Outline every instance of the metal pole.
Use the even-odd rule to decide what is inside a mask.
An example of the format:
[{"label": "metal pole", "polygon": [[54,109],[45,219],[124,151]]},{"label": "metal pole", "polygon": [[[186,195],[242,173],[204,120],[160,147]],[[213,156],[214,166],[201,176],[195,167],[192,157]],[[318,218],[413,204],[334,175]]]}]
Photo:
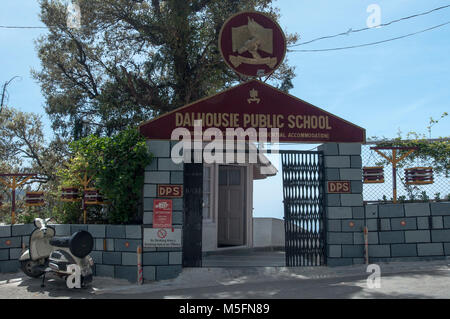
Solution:
[{"label": "metal pole", "polygon": [[397,159],[396,155],[397,153],[395,149],[393,149],[392,161],[393,169],[392,167],[393,177],[393,203],[395,204],[397,201],[397,173]]},{"label": "metal pole", "polygon": [[142,285],[143,283],[143,278],[142,259],[142,247],[139,245],[137,248],[137,279],[138,285]]},{"label": "metal pole", "polygon": [[12,191],[12,205],[11,220],[11,224],[15,224],[15,188],[13,188]]}]

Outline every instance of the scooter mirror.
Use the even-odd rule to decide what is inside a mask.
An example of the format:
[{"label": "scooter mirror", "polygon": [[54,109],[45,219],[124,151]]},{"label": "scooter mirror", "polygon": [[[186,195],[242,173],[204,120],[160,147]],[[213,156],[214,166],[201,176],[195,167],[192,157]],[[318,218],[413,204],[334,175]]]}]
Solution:
[{"label": "scooter mirror", "polygon": [[35,227],[40,229],[43,225],[43,220],[40,218],[36,218],[34,221],[34,223]]}]

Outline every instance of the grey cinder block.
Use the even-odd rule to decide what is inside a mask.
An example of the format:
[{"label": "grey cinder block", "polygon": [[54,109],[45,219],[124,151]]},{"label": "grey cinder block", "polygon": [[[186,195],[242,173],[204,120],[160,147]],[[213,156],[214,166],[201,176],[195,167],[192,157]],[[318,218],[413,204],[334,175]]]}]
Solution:
[{"label": "grey cinder block", "polygon": [[417,228],[420,230],[429,229],[430,227],[429,222],[429,218],[427,217],[417,217]]},{"label": "grey cinder block", "polygon": [[6,261],[0,261],[0,273],[13,273],[17,272],[20,268],[20,265],[18,260],[10,260]]},{"label": "grey cinder block", "polygon": [[104,225],[88,225],[88,232],[95,238],[104,238],[106,234],[106,226]]},{"label": "grey cinder block", "polygon": [[146,225],[153,224],[153,212],[145,211],[143,215],[143,224]]},{"label": "grey cinder block", "polygon": [[330,220],[330,218],[327,222],[327,231],[332,232],[341,232],[342,228],[341,227],[341,220]]},{"label": "grey cinder block", "polygon": [[353,244],[353,233],[338,233],[328,232],[327,236],[328,236],[327,244],[345,244],[349,245]]},{"label": "grey cinder block", "polygon": [[354,194],[358,193],[362,193],[363,191],[363,185],[362,181],[354,180],[352,181],[351,182],[351,192]]},{"label": "grey cinder block", "polygon": [[364,207],[352,207],[352,214],[354,219],[364,219],[365,216],[364,211]]},{"label": "grey cinder block", "polygon": [[350,168],[350,157],[348,156],[324,156],[324,166],[327,168]]},{"label": "grey cinder block", "polygon": [[114,278],[114,266],[110,265],[96,264],[95,267],[95,272],[96,276],[101,277],[109,277]]},{"label": "grey cinder block", "polygon": [[31,234],[35,228],[34,224],[17,224],[11,226],[11,234],[13,237],[16,236],[27,236],[31,235]]},{"label": "grey cinder block", "polygon": [[369,231],[377,231],[378,229],[378,224],[377,219],[367,219],[366,221],[366,225]]},{"label": "grey cinder block", "polygon": [[155,281],[156,279],[156,266],[144,266],[143,269],[143,276],[144,280],[149,281]]},{"label": "grey cinder block", "polygon": [[378,216],[378,205],[365,205],[365,217],[368,218],[377,218]]},{"label": "grey cinder block", "polygon": [[125,239],[115,239],[114,244],[114,249],[115,251],[126,252],[137,252],[137,247],[141,245],[143,245],[142,244],[141,240]]},{"label": "grey cinder block", "polygon": [[149,140],[146,142],[149,152],[151,152],[154,156],[155,157],[170,157],[171,147],[170,141]]},{"label": "grey cinder block", "polygon": [[103,264],[110,265],[121,265],[122,261],[121,260],[121,253],[119,252],[103,252]]},{"label": "grey cinder block", "polygon": [[369,245],[369,257],[390,257],[390,245]]},{"label": "grey cinder block", "polygon": [[325,168],[325,179],[328,181],[340,180],[340,176],[339,169],[337,168]]},{"label": "grey cinder block", "polygon": [[122,254],[122,264],[125,265],[132,266],[136,266],[137,264],[137,253],[125,252],[123,253]]},{"label": "grey cinder block", "polygon": [[450,228],[450,216],[447,216],[443,217],[443,227],[446,228]]},{"label": "grey cinder block", "polygon": [[158,170],[157,163],[158,163],[157,158],[153,158],[151,163],[147,166],[146,165],[145,171],[156,171]]},{"label": "grey cinder block", "polygon": [[328,206],[327,211],[328,212],[327,217],[330,219],[351,219],[352,217],[352,211],[351,207],[329,207]]},{"label": "grey cinder block", "polygon": [[11,226],[9,225],[7,226],[0,226],[0,238],[5,237],[11,237],[12,233],[11,235]]},{"label": "grey cinder block", "polygon": [[[376,232],[373,232],[369,231],[368,234],[368,244],[372,245],[379,244],[378,235],[380,235]],[[364,238],[364,234],[362,233],[354,233],[354,244],[359,245],[365,244]]]},{"label": "grey cinder block", "polygon": [[123,225],[107,225],[106,228],[106,237],[111,238],[126,238],[125,226]]},{"label": "grey cinder block", "polygon": [[326,143],[319,146],[317,147],[318,151],[323,151],[324,155],[339,155],[338,143]]},{"label": "grey cinder block", "polygon": [[329,206],[339,206],[341,205],[340,200],[340,195],[338,194],[326,194],[326,205]]},{"label": "grey cinder block", "polygon": [[104,249],[104,240],[102,239],[94,239],[94,250],[101,251],[105,250]]},{"label": "grey cinder block", "polygon": [[417,255],[417,244],[393,244],[392,246],[391,244],[391,249],[392,257],[416,257]]},{"label": "grey cinder block", "polygon": [[183,212],[181,211],[174,211],[172,215],[172,221],[173,225],[182,225],[183,223]]},{"label": "grey cinder block", "polygon": [[450,216],[450,203],[446,202],[448,203],[430,203],[431,213],[433,215],[441,215]]},{"label": "grey cinder block", "polygon": [[[435,229],[440,229],[444,228],[443,216],[433,216],[432,219],[432,228]],[[450,227],[444,227],[446,228],[450,228]]]},{"label": "grey cinder block", "polygon": [[125,226],[126,234],[126,238],[131,239],[141,239],[142,237],[142,232],[141,225],[127,225]]},{"label": "grey cinder block", "polygon": [[419,244],[417,245],[418,253],[419,256],[437,256],[444,255],[443,244],[441,243],[428,243],[426,244]]},{"label": "grey cinder block", "polygon": [[50,226],[55,228],[56,237],[57,236],[69,236],[72,234],[71,231],[71,225],[69,224],[55,224],[57,225],[52,225]]},{"label": "grey cinder block", "polygon": [[172,171],[170,174],[170,183],[173,184],[183,184],[184,182],[184,176],[183,172],[178,172]]},{"label": "grey cinder block", "polygon": [[329,247],[328,257],[333,258],[337,258],[342,257],[342,252],[341,245],[331,245],[327,246]]},{"label": "grey cinder block", "polygon": [[405,242],[408,243],[426,243],[431,241],[430,238],[430,231],[426,230],[418,230],[416,231],[405,231]]},{"label": "grey cinder block", "polygon": [[404,204],[405,214],[407,217],[412,216],[429,216],[430,214],[430,207],[428,203],[406,203]]},{"label": "grey cinder block", "polygon": [[143,255],[143,265],[150,265],[154,266],[159,265],[168,265],[169,261],[168,257],[170,253],[166,252],[144,252]]},{"label": "grey cinder block", "polygon": [[152,171],[150,172],[145,172],[145,183],[148,184],[166,184],[170,183],[170,172]]},{"label": "grey cinder block", "polygon": [[362,168],[362,160],[361,156],[357,155],[358,156],[350,156],[351,168]]},{"label": "grey cinder block", "polygon": [[385,244],[400,243],[404,243],[405,241],[405,236],[403,231],[388,231],[386,232],[380,232],[379,234],[379,238],[380,244]]},{"label": "grey cinder block", "polygon": [[183,163],[179,163],[179,164],[174,163],[172,159],[170,158],[159,158],[158,161],[158,170],[161,171],[183,171],[184,165],[183,167]]},{"label": "grey cinder block", "polygon": [[444,252],[446,256],[450,256],[450,243],[444,243]]},{"label": "grey cinder block", "polygon": [[153,198],[157,197],[157,185],[155,184],[145,184],[144,187],[144,197],[147,198]]},{"label": "grey cinder block", "polygon": [[327,266],[332,267],[348,266],[353,264],[353,259],[351,258],[327,258]]},{"label": "grey cinder block", "polygon": [[349,206],[353,207],[354,206],[358,206],[362,207],[363,205],[363,199],[362,194],[341,194],[341,205],[344,206]]},{"label": "grey cinder block", "polygon": [[182,272],[182,266],[180,265],[171,265],[169,266],[157,266],[156,269],[156,280],[165,280],[172,279],[178,277],[181,272]]},{"label": "grey cinder block", "polygon": [[391,221],[391,229],[394,230],[415,230],[417,229],[417,225],[416,218],[392,218]]},{"label": "grey cinder block", "polygon": [[342,257],[351,257],[356,258],[365,256],[364,255],[364,245],[343,245],[342,248]]},{"label": "grey cinder block", "polygon": [[380,219],[380,230],[383,231],[390,231],[391,229],[391,220],[386,218],[387,219]]},{"label": "grey cinder block", "polygon": [[432,242],[450,242],[450,229],[446,230],[432,230],[431,232],[432,238]]},{"label": "grey cinder block", "polygon": [[404,206],[401,204],[386,204],[384,205],[379,205],[378,209],[379,217],[404,217]]},{"label": "grey cinder block", "polygon": [[9,260],[9,249],[0,249],[0,261],[4,261]]},{"label": "grey cinder block", "polygon": [[348,168],[344,168],[340,169],[340,176],[341,180],[360,181],[362,180],[362,169]]},{"label": "grey cinder block", "polygon": [[169,252],[169,264],[172,265],[181,265],[182,263],[182,252],[178,251],[180,252]]},{"label": "grey cinder block", "polygon": [[149,211],[152,212],[153,210],[153,206],[154,198],[144,198],[144,203],[143,207],[145,212]]},{"label": "grey cinder block", "polygon": [[338,148],[339,146],[339,155],[360,155],[361,153],[361,144],[357,143],[339,143]]},{"label": "grey cinder block", "polygon": [[20,248],[13,248],[9,249],[9,259],[14,260],[19,259],[22,254],[22,249]]},{"label": "grey cinder block", "polygon": [[[364,222],[364,220],[342,220],[342,231],[345,232],[363,232]],[[353,228],[352,226],[353,224]]]},{"label": "grey cinder block", "polygon": [[0,238],[0,249],[21,248],[22,244],[22,237],[2,237],[4,238]]}]

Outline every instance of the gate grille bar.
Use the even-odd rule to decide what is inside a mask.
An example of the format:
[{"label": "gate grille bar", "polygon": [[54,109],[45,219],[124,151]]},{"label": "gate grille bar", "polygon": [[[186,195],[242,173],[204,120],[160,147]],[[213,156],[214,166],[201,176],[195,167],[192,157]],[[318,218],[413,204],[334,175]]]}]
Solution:
[{"label": "gate grille bar", "polygon": [[323,153],[315,151],[280,151],[282,160],[283,191],[284,205],[285,235],[286,266],[290,267],[301,266],[318,266],[326,264],[325,245],[324,212],[324,192]]}]

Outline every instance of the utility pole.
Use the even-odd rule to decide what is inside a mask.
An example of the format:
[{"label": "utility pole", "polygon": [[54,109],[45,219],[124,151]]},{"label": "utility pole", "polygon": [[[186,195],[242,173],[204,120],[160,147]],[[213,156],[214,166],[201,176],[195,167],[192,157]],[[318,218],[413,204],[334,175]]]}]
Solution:
[{"label": "utility pole", "polygon": [[4,83],[2,90],[0,105],[0,113],[2,112],[5,102],[7,95],[7,89],[8,85],[15,79],[20,77],[19,76],[15,76],[8,81]]}]

